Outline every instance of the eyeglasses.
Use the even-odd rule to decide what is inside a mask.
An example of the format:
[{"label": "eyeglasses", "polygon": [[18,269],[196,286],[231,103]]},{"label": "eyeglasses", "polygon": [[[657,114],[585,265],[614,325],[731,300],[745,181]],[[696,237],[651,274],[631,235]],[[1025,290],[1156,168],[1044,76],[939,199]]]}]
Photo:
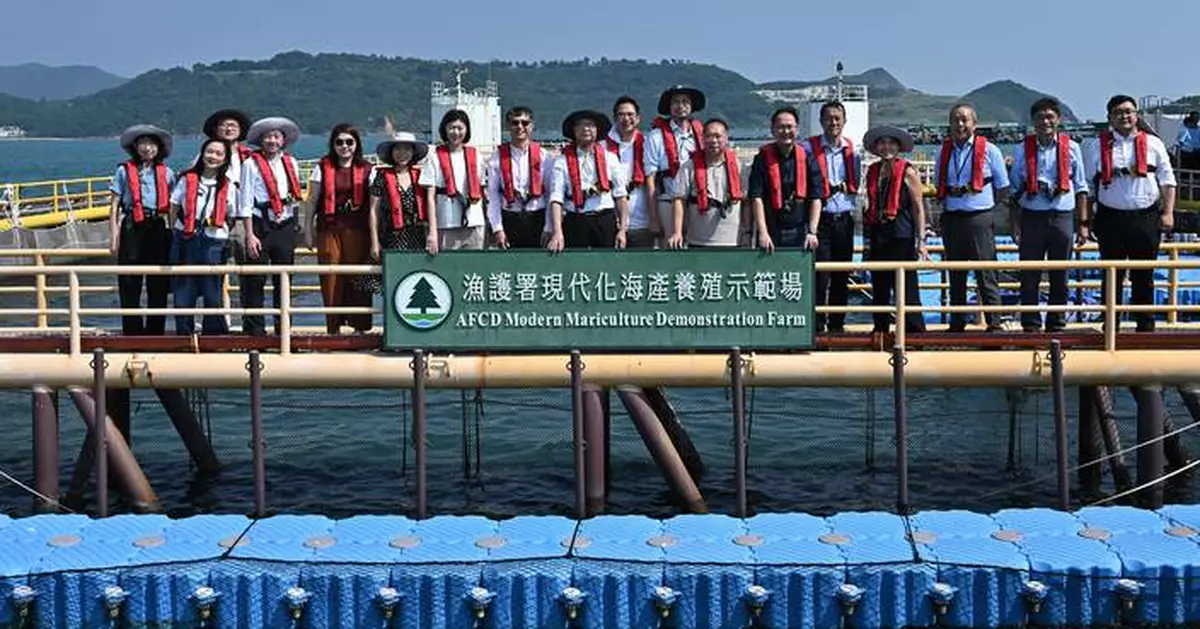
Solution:
[{"label": "eyeglasses", "polygon": [[343,139],[339,138],[334,141],[335,146],[355,146],[357,142],[353,139]]},{"label": "eyeglasses", "polygon": [[534,121],[523,119],[516,120],[510,120],[509,124],[513,126],[528,127],[532,125]]}]

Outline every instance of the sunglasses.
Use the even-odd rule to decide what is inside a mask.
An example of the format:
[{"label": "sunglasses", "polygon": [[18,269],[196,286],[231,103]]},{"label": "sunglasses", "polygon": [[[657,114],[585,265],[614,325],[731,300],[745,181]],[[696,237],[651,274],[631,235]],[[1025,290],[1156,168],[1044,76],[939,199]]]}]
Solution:
[{"label": "sunglasses", "polygon": [[513,126],[528,127],[533,124],[532,120],[510,120],[509,123]]},{"label": "sunglasses", "polygon": [[339,139],[334,140],[334,146],[355,146],[357,142],[353,139]]}]

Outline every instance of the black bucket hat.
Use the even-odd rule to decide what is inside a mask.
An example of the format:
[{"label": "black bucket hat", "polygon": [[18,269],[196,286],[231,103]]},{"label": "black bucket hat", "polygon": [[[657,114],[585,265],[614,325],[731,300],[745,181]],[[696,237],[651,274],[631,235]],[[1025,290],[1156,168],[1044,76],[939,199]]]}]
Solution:
[{"label": "black bucket hat", "polygon": [[692,104],[692,109],[693,113],[702,111],[706,105],[706,98],[703,92],[695,88],[678,85],[667,89],[660,96],[657,109],[659,115],[666,116],[670,116],[670,104],[672,97],[678,94],[683,94],[688,96]]},{"label": "black bucket hat", "polygon": [[206,119],[203,125],[203,132],[206,137],[211,138],[216,138],[216,129],[222,120],[232,119],[239,123],[240,131],[236,141],[244,141],[247,135],[251,122],[249,117],[245,112],[234,109],[223,109],[215,112]]},{"label": "black bucket hat", "polygon": [[575,141],[574,130],[575,123],[583,119],[590,119],[596,124],[597,130],[597,141],[607,136],[612,127],[611,121],[604,113],[594,110],[578,110],[568,115],[564,121],[562,127],[563,136],[570,141]]}]

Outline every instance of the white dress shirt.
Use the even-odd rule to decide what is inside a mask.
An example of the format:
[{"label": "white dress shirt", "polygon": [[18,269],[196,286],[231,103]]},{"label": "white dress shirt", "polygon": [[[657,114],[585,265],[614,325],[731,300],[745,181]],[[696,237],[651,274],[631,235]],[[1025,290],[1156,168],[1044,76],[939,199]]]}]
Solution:
[{"label": "white dress shirt", "polygon": [[[439,229],[454,229],[464,227],[481,227],[485,222],[482,200],[472,203],[466,210],[467,222],[463,224],[463,204],[467,201],[468,185],[465,151],[461,149],[450,153],[450,162],[454,180],[461,199],[452,199],[443,194],[437,193],[435,199],[435,215]],[[441,169],[436,150],[431,148],[428,153],[421,171],[419,184],[427,188],[445,188],[446,179]],[[476,167],[481,189],[485,187],[487,164],[477,152]]]},{"label": "white dress shirt", "polygon": [[[583,208],[576,208],[573,199],[573,191],[566,156],[562,155],[556,158],[553,167],[550,201],[562,204],[564,213],[571,212],[594,213],[602,210],[615,208],[615,199],[627,196],[626,181],[619,162],[614,155],[601,146],[606,155],[606,162],[610,190],[602,192],[594,196],[585,196]],[[594,156],[590,148],[586,150],[575,149],[579,157],[580,175],[580,186],[586,189],[596,184],[598,180]]]},{"label": "white dress shirt", "polygon": [[[661,188],[656,189],[656,198],[661,201],[668,201],[672,200],[673,179],[665,174],[669,167],[662,131],[655,127],[646,136],[644,147],[644,168],[647,178],[657,173],[663,172]],[[689,121],[681,127],[672,119],[669,124],[676,140],[680,167],[689,162],[692,152],[698,148],[700,139],[695,137]]]},{"label": "white dress shirt", "polygon": [[[649,229],[650,218],[646,192],[643,186],[639,186],[627,195],[629,207],[629,223],[628,230]],[[619,145],[619,153],[615,155],[619,160],[622,174],[628,184],[632,180],[635,154],[633,141],[625,142],[620,139],[620,135],[614,130],[607,136]],[[647,148],[646,139],[644,135],[643,144],[643,159]]]},{"label": "white dress shirt", "polygon": [[[242,168],[238,218],[252,217],[267,218],[272,222],[281,222],[294,217],[302,194],[303,190],[291,191],[283,160],[290,160],[294,172],[299,173],[295,160],[291,155],[280,153],[267,160],[275,180],[280,197],[285,201],[280,216],[276,218],[273,211],[268,205],[265,210],[257,209],[255,205],[269,204],[269,195],[255,159],[251,158],[244,160]],[[290,195],[292,202],[287,202]]]},{"label": "white dress shirt", "polygon": [[[501,169],[499,148],[491,154],[488,162],[487,175],[488,220],[494,232],[503,230],[502,211],[523,212],[533,212],[545,209],[550,187],[553,157],[545,147],[541,147],[541,172],[543,191],[542,197],[528,197],[530,190],[530,171],[529,148],[519,148],[511,145],[513,189],[518,195],[510,206],[507,202],[504,193],[503,173]],[[520,195],[528,196],[523,204],[520,199]]]},{"label": "white dress shirt", "polygon": [[1156,168],[1145,177],[1119,175],[1116,171],[1122,168],[1134,169],[1136,165],[1135,146],[1135,135],[1124,136],[1111,129],[1113,136],[1112,157],[1113,179],[1110,185],[1106,186],[1099,183],[1098,177],[1101,161],[1099,137],[1089,138],[1084,142],[1084,165],[1088,183],[1093,197],[1104,207],[1121,210],[1134,210],[1147,209],[1160,199],[1160,186],[1175,186],[1176,182],[1165,146],[1157,136],[1147,135],[1147,166]]}]

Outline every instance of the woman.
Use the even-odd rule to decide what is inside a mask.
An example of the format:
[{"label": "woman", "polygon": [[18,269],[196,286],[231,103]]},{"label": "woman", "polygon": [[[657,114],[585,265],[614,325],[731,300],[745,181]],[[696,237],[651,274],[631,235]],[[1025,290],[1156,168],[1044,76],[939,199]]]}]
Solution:
[{"label": "woman", "polygon": [[[915,167],[899,154],[913,150],[913,140],[907,132],[894,127],[884,126],[871,129],[864,138],[864,146],[882,159],[869,165],[866,178],[867,188],[867,205],[864,211],[864,231],[868,241],[870,262],[909,261],[928,258],[925,240],[925,218],[920,177]],[[873,306],[891,305],[895,284],[895,271],[871,271]],[[920,295],[917,271],[906,271],[905,276],[905,303],[910,306],[920,306]],[[907,332],[925,332],[924,317],[917,311],[906,315]],[[891,314],[874,313],[874,333],[888,332]]]},{"label": "woman", "polygon": [[[317,244],[319,264],[368,264],[369,236],[367,204],[373,166],[363,156],[360,133],[353,125],[342,123],[335,126],[330,133],[327,155],[321,158],[310,174],[305,216],[303,223],[306,244],[311,243],[311,230],[314,222],[318,233]],[[323,300],[326,307],[371,307],[371,295],[361,290],[361,286],[347,275],[325,274],[320,279]],[[327,334],[339,334],[344,323],[360,333],[370,331],[373,317],[369,314],[326,314]]]},{"label": "woman", "polygon": [[[237,187],[228,176],[234,149],[230,143],[221,139],[208,139],[202,144],[200,157],[194,165],[181,176],[171,195],[172,213],[175,217],[171,259],[174,265],[223,265],[226,261],[230,227],[237,217]],[[222,275],[177,276],[173,291],[175,308],[195,308],[201,297],[206,308],[220,308],[222,304]],[[228,334],[227,318],[221,315],[204,315],[202,323],[202,334]],[[194,333],[194,315],[176,315],[176,334],[189,335]]]},{"label": "woman", "polygon": [[[172,151],[172,137],[166,131],[151,125],[133,125],[121,134],[120,145],[131,158],[117,167],[111,188],[110,231],[110,251],[121,265],[167,265],[172,236],[166,224],[170,191],[175,182],[175,173],[164,163]],[[118,279],[120,308],[140,308],[142,288],[146,286],[146,308],[166,308],[170,276],[162,275],[121,275]],[[165,333],[165,315],[123,315],[122,330],[125,335],[161,335]]]},{"label": "woman", "polygon": [[483,188],[486,164],[477,154],[476,148],[468,145],[471,136],[469,117],[463,110],[452,109],[444,115],[439,125],[439,136],[443,142],[435,150],[435,157],[421,173],[420,184],[426,191],[426,203],[437,220],[430,222],[428,238],[431,246],[427,247],[431,253],[447,249],[482,249],[484,244],[484,215],[482,207]]},{"label": "woman", "polygon": [[[418,140],[413,133],[401,132],[395,134],[392,139],[379,143],[375,150],[381,166],[376,169],[370,191],[369,219],[370,258],[379,263],[385,250],[426,251],[432,254],[437,251],[437,240],[429,234],[437,229],[436,213],[426,211],[426,191],[420,183],[421,171],[419,164],[428,152],[428,145]],[[364,290],[380,293],[382,282],[380,275],[365,279]]]}]

